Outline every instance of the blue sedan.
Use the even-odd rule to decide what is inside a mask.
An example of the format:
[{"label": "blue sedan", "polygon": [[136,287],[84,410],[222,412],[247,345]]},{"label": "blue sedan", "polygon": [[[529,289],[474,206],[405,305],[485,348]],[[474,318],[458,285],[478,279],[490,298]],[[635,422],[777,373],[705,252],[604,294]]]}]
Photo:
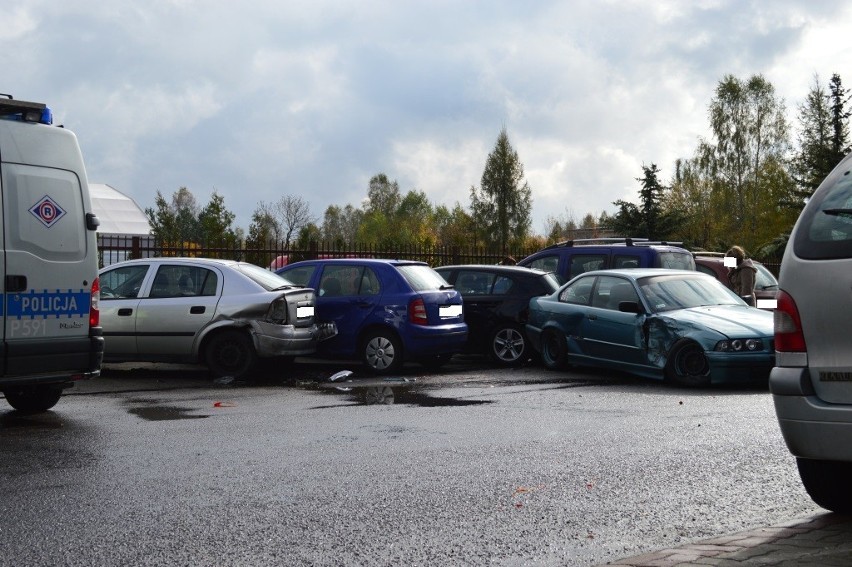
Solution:
[{"label": "blue sedan", "polygon": [[545,367],[556,369],[572,364],[616,369],[651,378],[664,379],[681,386],[704,386],[712,383],[766,381],[774,362],[773,313],[751,307],[714,278],[698,272],[662,269],[625,269],[587,272],[573,279],[551,295],[531,299],[527,329],[531,344],[539,352]]}]

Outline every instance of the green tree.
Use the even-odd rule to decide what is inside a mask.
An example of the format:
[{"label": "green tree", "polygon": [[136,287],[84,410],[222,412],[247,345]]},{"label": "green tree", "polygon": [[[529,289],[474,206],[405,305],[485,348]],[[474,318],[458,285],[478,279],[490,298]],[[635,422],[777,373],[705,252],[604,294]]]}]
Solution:
[{"label": "green tree", "polygon": [[670,238],[680,220],[680,216],[676,211],[664,209],[664,199],[667,188],[662,185],[658,179],[659,169],[653,162],[650,166],[642,165],[643,177],[637,179],[641,185],[639,192],[640,198],[640,206],[621,200],[613,202],[619,209],[610,222],[610,226],[616,233],[626,236],[644,237],[653,240],[665,240]]},{"label": "green tree", "polygon": [[[728,74],[718,85],[710,107],[710,123],[716,144],[703,143],[705,165],[712,171],[714,191],[722,194],[721,205],[724,211],[724,225],[722,229],[730,238],[743,244],[747,249],[755,247],[765,235],[765,228],[760,221],[764,219],[770,196],[793,190],[790,180],[779,179],[778,173],[783,171],[789,150],[788,129],[783,102],[776,97],[774,87],[762,75],[755,75],[744,82]],[[783,187],[771,186],[780,181]]]},{"label": "green tree", "polygon": [[336,205],[331,205],[326,209],[321,230],[322,238],[328,242],[332,242],[339,247],[353,243],[357,240],[359,228],[363,220],[364,214],[363,210],[355,208],[350,204],[342,208]]},{"label": "green tree", "polygon": [[798,151],[792,160],[791,171],[797,187],[794,193],[794,200],[788,205],[797,210],[800,209],[826,176],[849,151],[848,138],[848,126],[849,112],[845,109],[846,97],[839,75],[834,74],[830,82],[830,95],[820,83],[818,75],[814,77],[814,81],[804,103],[800,105],[798,117],[800,128],[798,139]]},{"label": "green tree", "polygon": [[531,190],[528,184],[523,181],[524,171],[516,151],[512,147],[506,130],[504,127],[498,136],[494,149],[488,156],[481,181],[481,189],[471,187],[470,194],[472,215],[485,243],[498,245],[501,251],[508,252],[510,245],[521,246],[531,229]]},{"label": "green tree", "polygon": [[225,207],[224,197],[214,191],[210,201],[198,214],[198,225],[200,240],[204,243],[214,243],[219,246],[233,247],[238,239],[233,224],[236,215]]},{"label": "green tree", "polygon": [[173,246],[179,246],[184,243],[197,242],[200,236],[200,228],[198,218],[200,211],[194,196],[186,187],[181,187],[173,194],[171,203],[167,202],[161,193],[157,191],[155,199],[155,208],[146,208],[145,212],[152,227],[152,234],[158,241]]},{"label": "green tree", "polygon": [[474,243],[475,239],[475,229],[473,219],[457,201],[453,208],[449,209],[443,205],[436,206],[434,217],[434,223],[436,228],[438,239],[438,244],[442,246],[459,247],[464,247]]}]

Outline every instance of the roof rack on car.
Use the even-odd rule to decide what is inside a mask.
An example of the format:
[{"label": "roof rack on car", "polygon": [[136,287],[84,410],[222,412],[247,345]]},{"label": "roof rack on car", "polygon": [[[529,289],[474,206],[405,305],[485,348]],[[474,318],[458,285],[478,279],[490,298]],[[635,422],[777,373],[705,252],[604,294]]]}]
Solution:
[{"label": "roof rack on car", "polygon": [[692,253],[694,257],[700,256],[711,257],[723,257],[726,255],[721,252],[699,251],[693,251]]},{"label": "roof rack on car", "polygon": [[14,100],[12,96],[8,94],[0,93],[0,117],[27,122],[47,124],[52,124],[53,120],[51,111],[45,104],[18,100]]},{"label": "roof rack on car", "polygon": [[683,242],[681,241],[645,241],[636,243],[637,246],[648,246],[652,245],[673,246],[682,246]]},{"label": "roof rack on car", "polygon": [[613,244],[624,244],[628,246],[632,246],[635,244],[644,243],[648,242],[646,238],[617,237],[604,237],[600,238],[574,239],[560,242],[547,247],[546,249],[550,249],[560,247],[568,247],[578,245]]}]

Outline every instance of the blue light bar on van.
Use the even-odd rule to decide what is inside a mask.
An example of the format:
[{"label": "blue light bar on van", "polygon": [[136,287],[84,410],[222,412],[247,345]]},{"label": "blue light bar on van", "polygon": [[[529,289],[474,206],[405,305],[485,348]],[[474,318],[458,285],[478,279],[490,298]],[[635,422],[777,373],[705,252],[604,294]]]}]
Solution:
[{"label": "blue light bar on van", "polygon": [[49,107],[45,107],[41,112],[41,116],[39,122],[43,124],[49,125],[53,125],[53,118],[51,109]]}]

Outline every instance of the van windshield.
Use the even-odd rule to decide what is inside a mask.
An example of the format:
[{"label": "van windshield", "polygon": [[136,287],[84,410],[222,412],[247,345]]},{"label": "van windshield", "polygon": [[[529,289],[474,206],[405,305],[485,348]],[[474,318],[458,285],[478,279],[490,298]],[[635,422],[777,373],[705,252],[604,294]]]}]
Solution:
[{"label": "van windshield", "polygon": [[696,270],[694,259],[691,253],[685,251],[683,252],[670,251],[662,252],[662,251],[658,254],[654,267],[662,268],[686,270],[692,271]]}]

